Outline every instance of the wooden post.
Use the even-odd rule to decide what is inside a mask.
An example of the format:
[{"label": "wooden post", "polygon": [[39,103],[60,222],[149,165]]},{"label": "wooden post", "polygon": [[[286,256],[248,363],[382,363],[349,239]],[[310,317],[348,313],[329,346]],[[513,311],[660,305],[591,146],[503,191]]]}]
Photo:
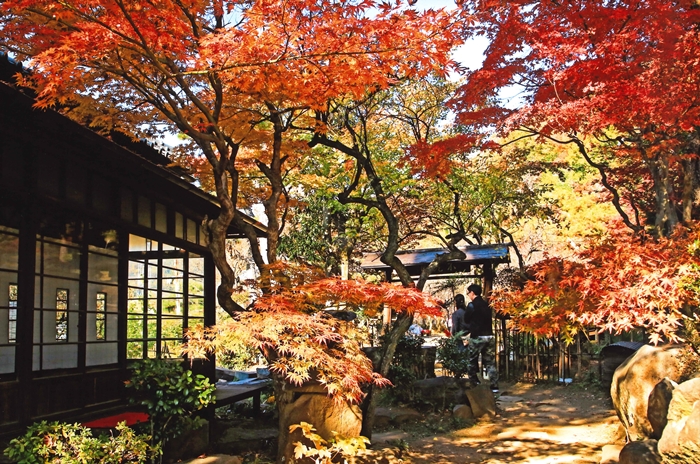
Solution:
[{"label": "wooden post", "polygon": [[[382,316],[382,320],[383,328],[384,332],[388,331],[388,327],[390,326],[392,318],[391,308],[384,306]],[[385,274],[385,280],[387,283],[391,283],[391,278],[393,270],[394,269],[388,268]]]},{"label": "wooden post", "polygon": [[483,264],[483,292],[484,298],[488,300],[493,287],[494,273],[493,267],[490,262]]}]

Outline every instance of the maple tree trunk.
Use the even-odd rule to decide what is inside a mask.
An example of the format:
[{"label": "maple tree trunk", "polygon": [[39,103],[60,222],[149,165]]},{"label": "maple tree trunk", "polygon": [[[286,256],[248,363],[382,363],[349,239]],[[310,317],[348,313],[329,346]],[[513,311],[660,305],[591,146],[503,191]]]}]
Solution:
[{"label": "maple tree trunk", "polygon": [[[382,351],[378,366],[375,366],[375,371],[382,375],[383,377],[387,377],[394,355],[397,346],[399,341],[409,328],[413,321],[413,316],[410,314],[400,314],[395,322],[387,334],[386,341],[382,346]],[[370,384],[366,398],[361,407],[363,420],[362,423],[361,435],[371,440],[377,402],[377,398],[375,394],[377,387]]]},{"label": "maple tree trunk", "polygon": [[518,267],[521,273],[523,273],[525,269],[525,264],[524,259],[511,233],[501,226],[499,229],[503,234],[507,236],[510,241],[508,244],[514,251],[518,260]]},{"label": "maple tree trunk", "polygon": [[[372,181],[372,186],[377,196],[377,206],[386,221],[389,231],[386,248],[381,258],[382,262],[390,266],[397,274],[401,283],[405,288],[413,285],[412,277],[400,260],[395,256],[399,246],[399,225],[398,220],[386,203],[381,185],[369,160],[365,158],[365,170]],[[384,377],[387,377],[391,366],[396,348],[400,339],[406,332],[413,321],[413,314],[399,314],[387,333],[383,344],[378,366],[374,370]],[[368,395],[362,406],[363,419],[361,435],[371,439],[376,407],[377,398],[374,393],[376,386],[370,385]]]},{"label": "maple tree trunk", "polygon": [[689,223],[692,219],[692,209],[695,196],[695,192],[697,185],[697,169],[696,167],[697,161],[693,159],[694,160],[683,160],[683,186],[681,204],[682,202],[682,219],[683,223]]},{"label": "maple tree trunk", "polygon": [[[610,182],[608,175],[606,171],[607,169],[606,165],[594,161],[591,157],[583,141],[576,137],[572,137],[565,143],[574,143],[579,152],[587,163],[598,171],[602,185],[609,191],[612,196],[612,203],[622,220],[631,230],[638,231],[642,229],[641,225],[636,221],[633,223],[623,207],[620,195],[618,191]],[[550,140],[556,140],[550,138]]]},{"label": "maple tree trunk", "polygon": [[258,167],[268,179],[270,184],[270,194],[263,202],[267,219],[267,251],[268,263],[273,263],[277,261],[277,250],[279,243],[279,235],[282,227],[279,219],[280,211],[280,204],[284,189],[282,177],[282,167],[283,161],[281,153],[282,147],[282,135],[285,130],[280,114],[276,112],[272,104],[267,104],[270,111],[270,119],[273,124],[273,141],[271,153],[272,157],[269,167],[258,160],[256,163]]},{"label": "maple tree trunk", "polygon": [[206,243],[211,253],[216,268],[219,272],[221,280],[217,292],[217,299],[222,308],[232,317],[244,309],[232,299],[233,288],[236,282],[235,272],[228,261],[226,243],[228,229],[236,215],[236,202],[238,190],[238,173],[234,167],[234,160],[238,150],[238,146],[230,147],[223,141],[219,141],[217,147],[221,158],[218,158],[211,147],[211,143],[205,139],[193,137],[206,156],[211,166],[215,185],[216,195],[220,205],[219,215],[213,219],[205,218],[202,224],[206,239]]},{"label": "maple tree trunk", "polygon": [[661,157],[647,162],[653,181],[656,203],[656,210],[655,227],[659,235],[666,236],[671,233],[678,223],[678,216],[674,205],[671,199],[673,195],[673,189],[669,173],[669,161],[667,157]]},{"label": "maple tree trunk", "polygon": [[220,273],[221,279],[219,286],[217,288],[217,300],[221,306],[229,315],[233,316],[242,309],[231,298],[233,287],[235,280],[235,274],[228,261],[227,257],[225,241],[226,241],[226,231],[228,227],[220,217],[212,220],[205,219],[205,229],[208,229],[208,247],[212,255],[215,266]]},{"label": "maple tree trunk", "polygon": [[[381,256],[381,262],[389,266],[396,274],[401,285],[406,288],[415,287],[422,291],[427,280],[431,273],[437,270],[441,262],[451,259],[464,259],[464,253],[456,249],[456,243],[463,239],[465,234],[463,230],[453,234],[447,245],[450,250],[425,268],[416,283],[400,259],[396,257],[401,242],[399,216],[395,213],[387,200],[388,196],[385,191],[383,178],[376,172],[369,143],[357,143],[350,146],[339,140],[330,140],[326,132],[316,132],[309,143],[310,147],[321,145],[337,150],[356,160],[354,181],[338,196],[339,203],[363,205],[369,209],[376,208],[384,218],[388,231],[384,251]],[[396,321],[388,329],[380,350],[379,359],[373,359],[373,367],[375,372],[386,378],[390,369],[398,343],[413,322],[413,314],[398,314]],[[367,394],[361,406],[362,412],[362,426],[361,435],[371,439],[377,402],[376,392],[378,387],[371,384],[367,386]],[[355,197],[351,195],[358,187],[358,180],[362,174],[366,175],[369,186],[374,194],[374,199],[370,200],[363,194]],[[356,136],[360,136],[344,120],[348,131]],[[367,121],[362,114],[355,114],[358,118],[366,123]]]}]

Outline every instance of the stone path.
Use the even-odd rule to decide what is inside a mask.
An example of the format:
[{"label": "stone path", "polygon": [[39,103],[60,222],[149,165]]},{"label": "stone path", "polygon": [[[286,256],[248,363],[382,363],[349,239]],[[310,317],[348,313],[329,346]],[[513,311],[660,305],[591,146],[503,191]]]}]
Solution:
[{"label": "stone path", "polygon": [[[595,394],[562,386],[546,387],[524,384],[519,384],[508,388],[498,400],[499,414],[495,419],[477,422],[475,426],[458,430],[446,435],[414,439],[408,434],[397,431],[374,435],[374,453],[387,455],[384,462],[399,462],[421,464],[483,463],[496,464],[507,463],[568,464],[601,463],[603,459],[603,448],[607,446],[605,460],[610,464],[617,461],[614,452],[625,440],[618,418],[604,394]],[[398,449],[397,444],[408,445],[408,451]]]},{"label": "stone path", "polygon": [[[396,429],[374,434],[372,449],[353,462],[365,464],[375,463],[382,464],[449,464],[476,463],[499,464],[519,463],[530,464],[612,464],[617,462],[617,454],[624,441],[624,432],[605,392],[583,390],[574,386],[547,386],[527,384],[502,386],[502,395],[497,400],[499,415],[494,419],[485,419],[470,427],[461,428],[450,433],[427,436],[418,436],[406,430]],[[191,460],[188,464],[243,464],[239,456],[215,455]],[[423,420],[431,420],[425,414]]]}]

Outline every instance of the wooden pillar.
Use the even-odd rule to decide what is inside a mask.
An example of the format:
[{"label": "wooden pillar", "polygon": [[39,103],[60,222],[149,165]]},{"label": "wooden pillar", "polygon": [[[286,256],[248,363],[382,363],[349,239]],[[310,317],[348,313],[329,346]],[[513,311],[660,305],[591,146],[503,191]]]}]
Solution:
[{"label": "wooden pillar", "polygon": [[[384,331],[387,331],[389,326],[391,325],[392,317],[391,308],[384,306],[382,316],[382,322]],[[385,273],[385,280],[387,283],[391,283],[391,278],[393,270],[392,268],[388,268]]]},{"label": "wooden pillar", "polygon": [[20,425],[28,425],[31,421],[34,402],[33,393],[34,389],[33,378],[33,332],[34,320],[36,244],[37,220],[35,220],[35,210],[33,202],[28,202],[21,223],[18,255],[17,304],[17,314],[15,360],[15,370],[19,386],[17,390],[18,394],[17,402],[14,406],[18,411]]},{"label": "wooden pillar", "polygon": [[[495,318],[494,331],[496,347],[495,358],[496,365],[499,370],[502,363],[504,365],[505,373],[505,377],[509,378],[508,353],[508,343],[506,322],[505,319],[500,319],[500,328],[498,323],[499,319]],[[495,276],[493,265],[489,262],[483,264],[483,297],[487,302],[493,288],[493,283]],[[499,346],[503,346],[503,356],[501,356],[501,350],[499,350]]]},{"label": "wooden pillar", "polygon": [[128,374],[127,369],[127,345],[128,323],[129,272],[129,241],[130,237],[128,231],[124,229],[119,229],[118,260],[118,359],[118,363],[125,379]]},{"label": "wooden pillar", "polygon": [[492,264],[490,262],[483,264],[483,293],[484,297],[487,301],[493,288],[493,283],[495,275]]},{"label": "wooden pillar", "polygon": [[[211,327],[217,325],[216,304],[216,269],[212,255],[204,254],[204,280],[205,284],[204,293],[204,327]],[[216,382],[216,358],[214,352],[205,359],[202,373],[205,375],[214,383]]]},{"label": "wooden pillar", "polygon": [[341,279],[344,280],[348,280],[349,278],[349,259],[347,255],[348,254],[343,254],[342,259],[340,264],[341,272]]}]

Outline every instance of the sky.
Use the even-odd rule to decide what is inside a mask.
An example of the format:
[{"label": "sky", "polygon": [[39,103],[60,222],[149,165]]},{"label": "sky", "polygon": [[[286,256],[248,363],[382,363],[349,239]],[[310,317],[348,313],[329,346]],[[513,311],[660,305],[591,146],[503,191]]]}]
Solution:
[{"label": "sky", "polygon": [[[488,45],[487,39],[483,37],[479,37],[471,40],[457,49],[453,57],[455,61],[459,63],[463,66],[471,70],[478,69],[483,62],[484,58],[483,54]],[[454,0],[417,0],[416,4],[412,7],[420,10],[441,8],[452,9],[456,8],[456,4]]]},{"label": "sky", "polygon": [[[484,37],[477,37],[472,39],[460,47],[457,48],[453,56],[454,60],[470,70],[474,70],[480,68],[484,60],[484,53],[488,45],[488,40]],[[521,89],[515,86],[506,86],[499,91],[498,96],[507,108],[517,108],[523,104]],[[455,0],[417,0],[413,8],[423,10],[431,8],[436,9],[441,8],[452,9],[456,8]],[[459,76],[453,75],[453,79]]]}]

